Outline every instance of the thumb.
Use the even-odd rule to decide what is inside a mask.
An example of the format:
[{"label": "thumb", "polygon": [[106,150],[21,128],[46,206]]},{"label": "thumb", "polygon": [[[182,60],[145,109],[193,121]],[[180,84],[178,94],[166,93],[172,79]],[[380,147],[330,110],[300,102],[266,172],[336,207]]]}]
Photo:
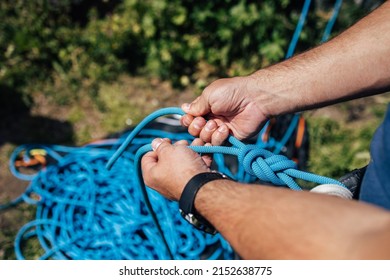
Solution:
[{"label": "thumb", "polygon": [[191,103],[190,104],[186,103],[182,105],[182,108],[185,113],[194,116],[201,116],[205,115],[209,113],[211,109],[211,106],[207,97],[203,94],[197,98]]},{"label": "thumb", "polygon": [[141,168],[144,175],[145,176],[147,175],[145,174],[150,174],[152,169],[154,169],[157,164],[158,160],[157,153],[153,152],[148,152],[142,157],[141,162]]}]

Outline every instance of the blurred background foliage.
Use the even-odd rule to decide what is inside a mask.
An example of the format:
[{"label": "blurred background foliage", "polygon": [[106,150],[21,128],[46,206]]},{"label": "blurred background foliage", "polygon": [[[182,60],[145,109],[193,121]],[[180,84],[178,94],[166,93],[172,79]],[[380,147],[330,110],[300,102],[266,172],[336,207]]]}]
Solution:
[{"label": "blurred background foliage", "polygon": [[[65,103],[78,98],[86,92],[97,97],[100,84],[117,78],[122,73],[152,76],[171,81],[174,86],[183,87],[193,84],[202,89],[213,78],[226,76],[243,75],[281,60],[284,56],[298,19],[303,1],[282,0],[278,1],[225,0],[205,1],[177,0],[98,0],[94,1],[78,0],[2,0],[0,4],[0,85],[29,94],[34,90],[43,90],[49,94],[54,92],[58,103]],[[303,50],[318,43],[327,20],[330,16],[333,1],[317,1],[301,36],[298,51]],[[353,1],[346,0],[334,33],[344,29],[367,11],[362,3],[358,5]]]}]

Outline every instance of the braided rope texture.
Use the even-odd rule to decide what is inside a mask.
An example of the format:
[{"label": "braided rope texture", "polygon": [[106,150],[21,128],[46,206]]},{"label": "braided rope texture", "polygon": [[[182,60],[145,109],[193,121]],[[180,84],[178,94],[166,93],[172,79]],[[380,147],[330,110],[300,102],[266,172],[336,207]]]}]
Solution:
[{"label": "braided rope texture", "polygon": [[[14,201],[15,204],[24,201],[37,206],[36,218],[22,227],[15,238],[15,251],[17,259],[25,259],[23,249],[24,241],[34,238],[38,240],[44,252],[39,259],[172,259],[233,259],[233,250],[220,235],[211,236],[197,230],[180,217],[177,203],[166,199],[155,191],[148,189],[147,194],[155,211],[170,251],[168,252],[163,240],[150,215],[144,201],[142,192],[135,180],[134,150],[142,144],[149,142],[158,135],[137,138],[132,148],[121,156],[111,170],[107,170],[105,165],[114,152],[112,148],[101,146],[70,148],[58,146],[39,146],[40,149],[45,149],[52,157],[56,157],[57,163],[49,166],[35,175],[24,175],[14,170],[14,175],[26,180],[32,180],[24,195]],[[19,148],[11,158],[17,158],[18,153],[27,152],[38,147],[26,145]],[[155,131],[160,135],[164,132]]]},{"label": "braided rope texture", "polygon": [[[162,131],[144,129],[145,125],[159,116],[170,114],[184,114],[179,108],[168,108],[157,111],[148,117],[129,134],[125,134],[120,139],[108,140],[81,147],[68,147],[53,145],[24,145],[17,148],[11,156],[10,168],[14,175],[22,180],[32,181],[23,195],[8,203],[0,206],[1,211],[22,202],[37,205],[36,219],[21,228],[15,239],[15,251],[18,259],[24,259],[22,243],[28,239],[37,238],[44,252],[39,259],[233,259],[235,255],[229,244],[219,235],[212,236],[197,231],[179,216],[177,203],[167,200],[156,192],[144,186],[140,170],[140,160],[145,153],[151,150],[150,141],[156,137],[166,137],[173,140],[192,139],[188,134],[169,133]],[[218,147],[189,147],[198,153],[214,153],[214,162],[218,170],[241,182],[249,183],[258,180],[281,186],[287,186],[295,190],[302,190],[295,179],[324,184],[332,184],[341,185],[338,181],[318,175],[297,170],[294,162],[283,156],[277,154],[289,137],[287,132],[282,142],[271,139],[267,143],[259,142],[254,145],[246,145],[233,137],[229,138],[230,146]],[[15,160],[22,154],[28,158],[29,151],[36,148],[45,150],[47,154],[55,163],[35,174],[23,174],[15,168]],[[305,0],[301,15],[287,53],[286,59],[293,54],[308,12],[311,0]],[[336,0],[333,14],[327,25],[322,41],[327,41],[339,12],[342,0]],[[237,169],[233,172],[226,160],[226,156],[238,157]],[[295,117],[287,131],[292,132],[296,125]],[[275,147],[274,154],[268,151],[269,146]]]}]

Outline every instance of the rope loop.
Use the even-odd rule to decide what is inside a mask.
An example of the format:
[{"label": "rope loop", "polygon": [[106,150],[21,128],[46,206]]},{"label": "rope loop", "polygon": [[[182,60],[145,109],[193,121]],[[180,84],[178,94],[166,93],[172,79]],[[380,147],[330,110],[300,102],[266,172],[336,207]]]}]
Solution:
[{"label": "rope loop", "polygon": [[293,161],[282,155],[276,155],[269,151],[264,149],[262,149],[255,145],[240,145],[239,149],[238,158],[239,164],[243,166],[245,171],[251,175],[256,177],[263,181],[270,182],[275,185],[285,185],[285,182],[278,177],[277,174],[291,168],[296,168],[296,165]]},{"label": "rope loop", "polygon": [[252,168],[252,163],[259,157],[263,156],[263,150],[256,149],[256,145],[244,145],[239,148],[238,156],[237,154],[239,164],[243,166],[245,171],[251,175],[256,176]]},{"label": "rope loop", "polygon": [[[177,204],[167,200],[144,186],[139,165],[142,155],[151,149],[150,142],[152,137],[167,137],[171,139],[193,139],[190,135],[150,129],[144,127],[153,119],[168,114],[185,114],[180,108],[166,108],[154,113],[139,124],[129,135],[125,134],[118,139],[106,139],[102,141],[96,141],[83,147],[67,147],[55,145],[35,145],[32,150],[28,145],[19,146],[11,156],[10,163],[11,172],[19,179],[32,182],[22,195],[10,202],[0,206],[0,211],[24,202],[37,205],[36,219],[22,227],[15,239],[15,253],[18,259],[24,259],[21,245],[23,240],[36,237],[45,252],[40,259],[164,259],[168,257],[178,259],[231,259],[234,255],[229,243],[219,235],[206,236],[195,230],[178,215]],[[273,153],[278,154],[295,128],[297,122],[292,122],[280,143],[271,137],[265,144],[259,137],[256,149],[246,146],[237,139],[231,136],[229,140],[233,147],[216,147],[190,146],[196,152],[221,153],[220,160],[224,154],[238,156],[240,166],[237,178],[246,179],[243,169],[250,174],[278,185],[285,185],[295,190],[302,190],[293,178],[318,183],[345,186],[337,180],[297,170],[294,162],[280,155],[268,154],[269,151],[260,149],[275,147]],[[58,164],[47,166],[37,174],[22,174],[15,165],[15,161],[22,157],[21,163],[33,164],[34,157],[43,166],[42,162],[33,153],[35,149],[42,150]],[[292,56],[307,16],[311,0],[305,0],[300,17],[286,55],[286,59]],[[322,40],[326,41],[330,35],[343,0],[336,0],[332,16],[327,25]],[[222,160],[218,166],[229,170]],[[117,166],[112,165],[118,160]],[[40,198],[35,200],[34,195]]]}]

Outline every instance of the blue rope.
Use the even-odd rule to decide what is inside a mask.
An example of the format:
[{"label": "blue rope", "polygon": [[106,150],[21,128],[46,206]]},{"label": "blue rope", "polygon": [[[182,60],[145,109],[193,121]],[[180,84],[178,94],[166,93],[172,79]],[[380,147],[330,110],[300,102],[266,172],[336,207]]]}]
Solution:
[{"label": "blue rope", "polygon": [[273,146],[275,147],[272,153],[279,154],[283,148],[285,148],[285,146],[295,130],[298,124],[300,116],[298,115],[300,114],[295,114],[290,122],[290,123],[288,128],[284,134],[280,142],[273,141]]},{"label": "blue rope", "polygon": [[311,0],[305,0],[299,20],[297,24],[287,52],[285,58],[287,59],[293,56],[294,52],[295,52],[296,46],[298,41],[304,25],[307,17],[311,2]]},{"label": "blue rope", "polygon": [[[199,153],[219,154],[232,155],[237,156],[238,160],[238,166],[242,166],[246,172],[256,177],[262,181],[269,182],[275,185],[283,185],[298,190],[303,190],[297,183],[291,183],[291,179],[285,179],[288,177],[292,179],[299,179],[320,184],[336,184],[341,186],[345,186],[337,180],[311,173],[297,170],[295,162],[282,155],[277,155],[267,150],[256,145],[246,145],[233,136],[229,136],[228,140],[232,146],[187,146]],[[175,114],[184,115],[185,113],[179,108],[172,107],[158,110],[149,115],[138,125],[138,131],[155,119],[164,115]],[[132,133],[110,159],[107,166],[109,170],[126,150],[136,136],[136,134]],[[140,160],[145,153],[152,150],[150,143],[138,149],[133,163],[140,167]],[[138,173],[137,176],[140,183],[143,181]],[[237,180],[241,180],[233,174],[230,174]]]},{"label": "blue rope", "polygon": [[334,4],[332,15],[326,26],[323,36],[321,40],[322,43],[327,41],[329,38],[334,25],[336,21],[342,5],[343,1],[344,0],[336,0],[335,5]]},{"label": "blue rope", "polygon": [[[311,173],[297,170],[295,162],[281,155],[277,155],[267,150],[255,145],[246,145],[234,137],[229,135],[228,140],[232,146],[187,146],[198,153],[219,154],[238,156],[238,166],[244,168],[245,172],[238,172],[235,174],[228,174],[233,178],[240,181],[237,175],[239,174],[245,178],[246,173],[256,177],[262,181],[269,182],[275,185],[286,186],[294,190],[302,190],[301,186],[294,180],[298,179],[319,184],[335,184],[341,187],[346,187],[337,180]],[[148,207],[149,212],[157,228],[159,228],[160,221],[157,216],[155,209],[148,196],[147,189],[142,179],[141,164],[141,160],[144,154],[152,150],[151,143],[138,148],[134,158],[134,163],[138,172],[135,173],[136,180],[142,191],[144,201]],[[161,109],[154,112],[145,118],[137,127],[134,131],[140,131],[149,123],[155,119],[164,115],[175,114],[184,115],[184,112],[179,108],[174,107]],[[136,136],[136,133],[131,133],[110,159],[107,164],[108,169],[112,168],[114,164],[126,151]],[[167,237],[163,230],[159,231],[163,240]],[[167,246],[168,251],[172,250]]]},{"label": "blue rope", "polygon": [[[135,180],[134,153],[139,147],[148,143],[155,137],[176,135],[157,130],[144,129],[134,140],[131,147],[122,156],[110,171],[105,168],[108,161],[114,154],[115,147],[123,143],[124,139],[104,141],[98,144],[93,143],[79,148],[59,146],[25,145],[15,150],[11,157],[14,161],[18,156],[16,154],[38,148],[43,149],[57,159],[56,165],[50,165],[36,174],[26,177],[15,169],[14,173],[18,178],[32,179],[30,184],[24,195],[19,200],[35,204],[37,208],[36,218],[22,227],[15,238],[15,251],[17,259],[25,259],[22,244],[27,239],[38,239],[44,252],[39,259],[187,259],[233,259],[233,251],[229,244],[219,235],[213,236],[200,232],[183,220],[178,211],[177,203],[168,200],[149,188],[146,194],[157,213],[160,229],[166,234],[163,238],[148,212],[147,206],[143,199],[144,195]],[[194,138],[188,134],[178,134],[189,140]],[[40,199],[32,199],[29,195],[37,195]]]},{"label": "blue rope", "polygon": [[[305,0],[301,13],[292,38],[291,40],[286,54],[285,59],[292,57],[296,49],[296,47],[304,25],[307,18],[309,9],[311,4],[311,0]],[[322,37],[321,42],[325,42],[329,39],[331,32],[338,17],[343,1],[344,0],[336,0],[333,9],[332,15],[328,22],[326,26]]]},{"label": "blue rope", "polygon": [[[24,259],[21,243],[26,239],[37,238],[45,252],[39,259],[199,259],[203,258],[214,259],[218,258],[229,259],[233,258],[233,249],[220,235],[212,236],[199,232],[186,222],[178,213],[177,203],[168,200],[144,185],[140,168],[140,162],[143,155],[152,149],[150,143],[153,137],[172,136],[172,140],[193,139],[188,133],[173,134],[144,128],[153,120],[164,115],[185,113],[179,108],[166,108],[157,111],[145,118],[134,130],[117,140],[111,139],[98,143],[94,143],[78,148],[53,145],[24,145],[15,150],[10,159],[16,160],[22,151],[25,157],[31,149],[44,149],[57,163],[42,170],[34,176],[30,174],[26,177],[13,168],[15,176],[32,181],[20,200],[37,205],[36,219],[22,227],[15,240],[15,251],[18,259]],[[340,184],[337,180],[297,170],[294,162],[281,155],[277,155],[257,145],[246,145],[232,136],[228,140],[231,146],[188,146],[198,153],[211,153],[222,156],[227,155],[238,157],[238,171],[228,174],[240,182],[249,176],[277,185],[285,185],[295,190],[301,190],[295,179],[305,180],[322,184],[329,183]],[[38,195],[39,199],[31,199],[30,194]],[[220,166],[226,165],[223,161],[216,164]]]},{"label": "blue rope", "polygon": [[[155,112],[128,134],[124,134],[118,139],[106,139],[98,143],[93,143],[80,147],[67,147],[56,145],[24,145],[17,148],[11,156],[10,167],[13,174],[22,180],[32,181],[23,194],[10,202],[0,206],[0,211],[24,202],[37,205],[36,219],[21,228],[15,239],[15,251],[18,259],[24,259],[22,242],[31,238],[38,239],[44,252],[39,259],[230,259],[234,257],[234,252],[228,243],[219,235],[212,236],[201,233],[184,221],[178,213],[177,203],[168,200],[144,185],[140,170],[140,160],[145,153],[151,150],[150,141],[156,137],[165,137],[175,140],[185,139],[190,141],[194,138],[187,133],[173,133],[145,128],[146,124],[157,115],[184,114],[179,108],[167,108]],[[296,123],[294,118],[281,142],[271,139],[266,143],[259,141],[254,145],[246,145],[231,136],[229,142],[231,146],[212,147],[190,146],[197,153],[213,153],[216,166],[220,171],[241,182],[253,182],[258,179],[277,185],[284,185],[296,190],[302,190],[296,179],[322,184],[326,183],[341,184],[336,180],[297,170],[295,163],[280,155],[276,155],[285,145],[295,128]],[[30,150],[37,149],[44,149],[52,160],[56,161],[56,165],[51,165],[35,174],[24,174],[18,171],[13,162],[22,154],[28,161]],[[310,0],[306,0],[286,57],[291,57],[294,52],[310,6]],[[332,16],[326,28],[323,38],[328,38],[335,21],[341,5],[338,0]],[[238,162],[237,169],[234,173],[225,162],[225,155],[237,157]],[[274,153],[268,151],[272,146]]]},{"label": "blue rope", "polygon": [[[297,43],[302,32],[303,27],[307,18],[309,9],[311,4],[311,0],[305,0],[301,13],[292,38],[290,42],[288,50],[286,54],[285,59],[292,57],[296,49]],[[339,12],[343,2],[342,0],[336,0],[333,9],[332,15],[327,24],[322,37],[321,42],[326,42],[329,38],[332,30],[339,14]],[[298,123],[300,113],[296,113],[294,117],[289,126],[288,131],[280,142],[278,142],[276,147],[273,153],[279,153],[285,145],[291,136],[287,136],[295,130]]]}]

